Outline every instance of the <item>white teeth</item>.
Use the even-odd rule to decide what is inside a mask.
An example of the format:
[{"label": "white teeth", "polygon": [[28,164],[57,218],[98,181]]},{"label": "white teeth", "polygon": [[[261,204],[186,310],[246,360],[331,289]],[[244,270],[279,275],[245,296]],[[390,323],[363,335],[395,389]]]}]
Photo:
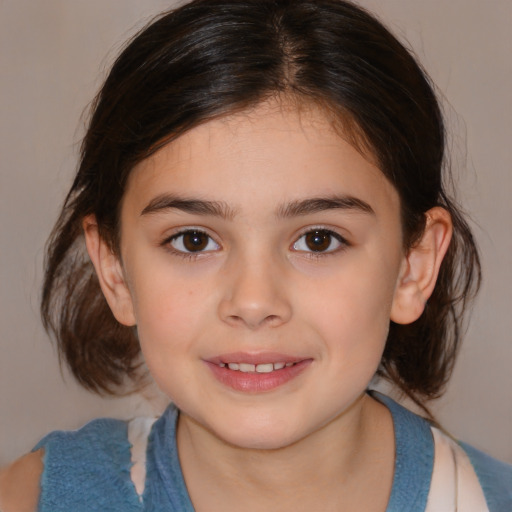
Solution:
[{"label": "white teeth", "polygon": [[261,373],[269,373],[273,371],[274,371],[274,365],[271,363],[267,363],[269,364],[260,364],[256,366],[256,372]]},{"label": "white teeth", "polygon": [[296,364],[291,362],[287,363],[282,362],[274,363],[268,363],[260,364],[256,365],[247,363],[229,363],[227,364],[222,362],[218,364],[221,367],[225,367],[227,366],[230,370],[239,371],[246,373],[269,373],[276,370],[280,370],[286,367],[290,367]]}]

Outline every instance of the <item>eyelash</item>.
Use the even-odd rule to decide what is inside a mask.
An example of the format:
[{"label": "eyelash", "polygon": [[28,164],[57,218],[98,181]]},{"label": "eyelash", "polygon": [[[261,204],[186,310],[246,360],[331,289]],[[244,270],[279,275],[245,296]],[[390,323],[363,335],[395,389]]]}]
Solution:
[{"label": "eyelash", "polygon": [[[319,226],[305,229],[290,247],[296,251],[303,254],[311,258],[318,258],[332,255],[344,250],[350,246],[349,242],[338,233],[330,229]],[[194,260],[203,255],[217,250],[221,246],[205,231],[198,228],[188,228],[165,239],[161,244],[174,254],[188,260]],[[297,249],[297,245],[306,237],[313,234],[321,235],[325,237],[329,237],[329,245],[326,250],[318,250],[320,251],[311,250]],[[185,247],[183,239],[186,235],[194,235],[207,237],[206,246],[197,251],[189,250]],[[182,237],[181,244],[184,249],[180,249],[173,246],[173,242],[177,241]],[[333,249],[328,249],[335,240],[339,245]],[[213,243],[217,247],[207,250],[208,246]]]},{"label": "eyelash", "polygon": [[[342,236],[338,233],[330,229],[320,226],[316,227],[310,227],[305,230],[302,233],[292,245],[292,248],[310,258],[314,258],[316,259],[336,254],[348,248],[351,244]],[[296,248],[300,241],[309,235],[313,235],[314,234],[320,234],[329,237],[329,248],[335,240],[339,245],[333,249],[316,251],[312,250],[301,250]]]},{"label": "eyelash", "polygon": [[[173,254],[188,260],[194,260],[206,253],[212,252],[218,248],[219,248],[219,244],[204,230],[196,228],[188,228],[184,230],[174,234],[163,241],[161,245],[167,248]],[[206,248],[213,242],[216,246],[216,248],[205,251],[204,249],[196,251],[190,251],[184,246],[185,251],[174,247],[172,243],[188,235],[204,236],[208,238]],[[184,243],[182,239],[181,246]]]}]

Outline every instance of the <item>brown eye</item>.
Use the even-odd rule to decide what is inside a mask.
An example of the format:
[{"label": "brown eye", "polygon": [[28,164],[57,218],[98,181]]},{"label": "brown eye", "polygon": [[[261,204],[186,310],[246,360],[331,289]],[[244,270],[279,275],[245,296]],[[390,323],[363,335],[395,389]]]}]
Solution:
[{"label": "brown eye", "polygon": [[199,232],[190,232],[183,235],[183,244],[186,250],[191,252],[204,250],[207,246],[209,237],[203,233]]},{"label": "brown eye", "polygon": [[331,252],[341,247],[344,242],[342,238],[337,234],[329,230],[319,229],[307,232],[294,243],[293,248],[298,251],[322,253],[323,252]]},{"label": "brown eye", "polygon": [[313,251],[324,251],[328,249],[331,244],[331,236],[329,233],[321,231],[315,231],[309,233],[305,235],[305,242],[308,248]]},{"label": "brown eye", "polygon": [[220,247],[212,238],[202,231],[194,230],[190,230],[178,234],[172,237],[170,243],[175,250],[186,253],[203,252],[216,250]]}]

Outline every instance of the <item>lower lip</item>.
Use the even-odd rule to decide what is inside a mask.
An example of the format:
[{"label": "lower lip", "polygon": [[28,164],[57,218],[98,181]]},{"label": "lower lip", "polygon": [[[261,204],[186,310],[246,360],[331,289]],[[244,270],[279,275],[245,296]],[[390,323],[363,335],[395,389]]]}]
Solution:
[{"label": "lower lip", "polygon": [[212,371],[217,380],[223,384],[237,391],[252,393],[266,392],[277,388],[287,383],[299,375],[308,367],[313,360],[309,359],[298,362],[292,366],[287,367],[267,373],[248,372],[246,373],[239,371],[231,370],[227,367],[222,367],[216,364],[205,361]]}]

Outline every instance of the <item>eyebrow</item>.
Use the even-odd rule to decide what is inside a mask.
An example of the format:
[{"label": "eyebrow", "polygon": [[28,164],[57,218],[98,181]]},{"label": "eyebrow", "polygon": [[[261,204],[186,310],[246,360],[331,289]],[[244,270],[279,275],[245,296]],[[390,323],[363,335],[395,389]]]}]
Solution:
[{"label": "eyebrow", "polygon": [[[164,194],[156,197],[142,210],[141,216],[154,214],[173,209],[180,210],[187,213],[199,215],[219,217],[228,220],[232,220],[238,211],[232,208],[222,201],[213,201],[180,197],[175,195]],[[293,201],[283,205],[277,209],[276,218],[288,218],[307,215],[329,210],[337,209],[346,210],[375,215],[374,211],[368,203],[355,197],[343,195],[335,195],[326,197],[311,198]]]},{"label": "eyebrow", "polygon": [[163,212],[170,209],[176,209],[184,212],[193,214],[218,217],[229,220],[235,216],[236,211],[223,202],[219,201],[209,201],[205,200],[179,197],[179,196],[165,194],[156,197],[141,211],[141,216]]},{"label": "eyebrow", "polygon": [[367,214],[375,215],[373,208],[366,202],[360,199],[351,196],[339,195],[335,195],[327,197],[311,198],[303,200],[292,201],[278,209],[277,216],[282,218],[286,218],[311,214],[333,209],[350,210]]}]

